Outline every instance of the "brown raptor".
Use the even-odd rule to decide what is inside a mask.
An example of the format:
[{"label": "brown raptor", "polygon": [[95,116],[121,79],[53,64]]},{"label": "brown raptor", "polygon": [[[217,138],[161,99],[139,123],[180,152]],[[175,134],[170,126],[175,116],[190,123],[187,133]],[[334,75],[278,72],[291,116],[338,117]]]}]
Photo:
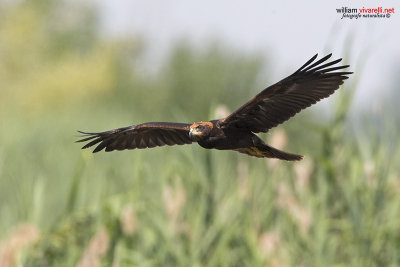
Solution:
[{"label": "brown raptor", "polygon": [[265,132],[289,119],[297,113],[334,93],[344,81],[352,72],[336,71],[349,67],[349,65],[339,66],[333,66],[342,60],[340,59],[325,63],[330,58],[332,53],[314,62],[318,55],[314,56],[295,72],[289,76],[265,89],[227,117],[222,119],[203,122],[197,122],[193,124],[161,122],[150,122],[98,133],[79,132],[85,135],[78,142],[89,142],[82,148],[86,148],[96,145],[94,153],[102,150],[109,151],[117,150],[150,148],[158,146],[190,144],[194,142],[207,149],[231,150],[257,157],[277,158],[290,161],[301,160],[302,156],[285,152],[272,147],[265,143],[255,133]]}]

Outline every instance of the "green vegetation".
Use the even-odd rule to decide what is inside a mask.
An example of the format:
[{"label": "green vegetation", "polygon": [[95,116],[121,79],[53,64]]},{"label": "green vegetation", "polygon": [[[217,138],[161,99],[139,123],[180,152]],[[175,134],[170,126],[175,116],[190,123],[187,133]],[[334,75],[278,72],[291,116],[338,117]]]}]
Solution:
[{"label": "green vegetation", "polygon": [[[256,54],[242,54],[213,44],[199,51],[186,44],[179,44],[159,71],[154,74],[144,74],[141,61],[145,47],[139,39],[111,40],[102,38],[98,32],[96,16],[90,8],[63,3],[59,1],[21,1],[17,4],[0,4],[0,266],[129,266],[400,266],[400,154],[397,122],[364,119],[358,128],[349,126],[348,112],[356,86],[357,74],[335,96],[332,116],[317,123],[312,112],[307,111],[262,138],[282,147],[290,139],[288,151],[307,155],[299,164],[251,158],[233,152],[205,150],[196,145],[96,154],[80,150],[76,130],[100,131],[147,121],[195,121],[214,117],[224,111],[223,102],[232,110],[256,93],[266,83],[267,61]],[[391,125],[377,130],[376,123]]]}]

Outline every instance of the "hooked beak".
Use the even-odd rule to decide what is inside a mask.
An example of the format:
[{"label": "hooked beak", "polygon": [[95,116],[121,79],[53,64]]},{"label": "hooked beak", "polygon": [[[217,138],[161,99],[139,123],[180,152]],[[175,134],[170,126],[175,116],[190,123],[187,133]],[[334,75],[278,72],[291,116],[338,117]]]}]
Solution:
[{"label": "hooked beak", "polygon": [[189,132],[189,136],[192,140],[192,138],[197,136],[199,132],[198,132],[196,128],[192,128],[192,130],[191,128]]}]

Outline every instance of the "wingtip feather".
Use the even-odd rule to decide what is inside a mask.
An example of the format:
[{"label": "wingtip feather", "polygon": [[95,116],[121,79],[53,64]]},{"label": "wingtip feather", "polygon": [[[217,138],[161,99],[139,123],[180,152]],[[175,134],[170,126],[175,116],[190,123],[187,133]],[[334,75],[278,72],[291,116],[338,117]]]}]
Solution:
[{"label": "wingtip feather", "polygon": [[304,68],[310,64],[318,57],[318,53],[316,54],[303,65],[293,74],[296,74],[301,71],[304,69],[302,68]]}]

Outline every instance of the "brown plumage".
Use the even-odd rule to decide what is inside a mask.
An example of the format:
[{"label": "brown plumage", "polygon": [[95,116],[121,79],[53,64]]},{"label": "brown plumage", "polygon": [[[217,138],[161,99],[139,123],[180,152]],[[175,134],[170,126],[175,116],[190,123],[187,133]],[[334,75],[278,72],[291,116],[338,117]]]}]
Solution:
[{"label": "brown plumage", "polygon": [[108,151],[141,148],[150,148],[158,146],[190,144],[195,141],[201,146],[208,149],[232,150],[252,156],[259,157],[277,158],[290,161],[301,160],[302,156],[280,151],[264,143],[255,133],[265,132],[290,118],[300,111],[333,94],[339,87],[351,72],[344,72],[338,71],[350,65],[331,67],[341,61],[341,58],[328,63],[322,64],[330,58],[331,54],[315,62],[317,54],[290,76],[265,89],[227,117],[223,119],[191,124],[160,122],[150,122],[99,133],[91,133],[79,132],[85,135],[77,142],[89,142],[82,148],[86,148],[97,145],[93,152],[104,150]]}]

